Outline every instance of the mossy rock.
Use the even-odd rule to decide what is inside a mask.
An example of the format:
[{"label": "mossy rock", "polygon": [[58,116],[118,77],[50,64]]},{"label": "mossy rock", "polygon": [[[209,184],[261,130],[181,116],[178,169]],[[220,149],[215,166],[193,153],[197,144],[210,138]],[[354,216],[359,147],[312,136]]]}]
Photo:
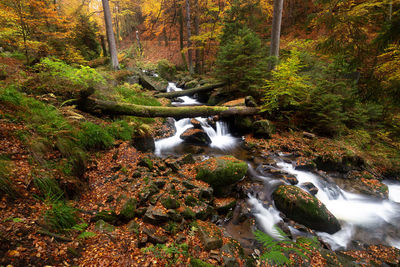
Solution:
[{"label": "mossy rock", "polygon": [[177,200],[170,197],[165,197],[161,199],[161,204],[167,209],[176,209],[180,207],[180,203]]},{"label": "mossy rock", "polygon": [[115,226],[112,225],[108,223],[103,220],[98,220],[95,225],[95,230],[102,232],[113,232],[115,230]]},{"label": "mossy rock", "polygon": [[266,120],[258,120],[260,121],[255,121],[252,126],[253,130],[254,136],[260,138],[271,138],[271,135],[275,133],[276,130],[275,127],[270,121]]},{"label": "mossy rock", "polygon": [[138,164],[140,166],[142,166],[148,168],[150,170],[152,170],[154,166],[153,161],[150,159],[146,157],[142,158],[141,158]]},{"label": "mossy rock", "polygon": [[196,80],[192,80],[185,83],[185,89],[191,89],[197,87],[199,84],[200,83]]},{"label": "mossy rock", "polygon": [[106,222],[111,224],[115,224],[117,222],[118,218],[117,214],[113,211],[102,211],[98,213],[92,218],[92,221],[96,222],[100,220],[102,220]]},{"label": "mossy rock", "polygon": [[127,200],[122,209],[120,213],[120,217],[124,220],[129,220],[134,218],[136,214],[137,203],[136,199],[131,198]]},{"label": "mossy rock", "polygon": [[225,213],[234,208],[235,207],[237,202],[235,198],[222,198],[218,199],[214,199],[214,206],[216,209],[218,213]]},{"label": "mossy rock", "polygon": [[188,206],[194,206],[198,203],[198,199],[197,199],[191,195],[189,195],[185,197],[185,204]]},{"label": "mossy rock", "polygon": [[224,157],[211,158],[203,162],[199,165],[197,174],[195,179],[201,180],[211,185],[214,190],[214,194],[217,196],[224,196],[229,195],[230,191],[230,186],[242,179],[247,172],[248,167],[246,162],[239,160],[232,156],[222,156]]},{"label": "mossy rock", "polygon": [[187,220],[191,220],[195,218],[196,217],[196,213],[191,209],[190,208],[186,208],[182,213],[182,216]]},{"label": "mossy rock", "polygon": [[287,217],[312,229],[325,232],[332,234],[340,230],[341,228],[339,223],[335,216],[316,198],[298,187],[290,185],[281,185],[274,191],[273,196],[274,201],[277,208],[284,213]]}]

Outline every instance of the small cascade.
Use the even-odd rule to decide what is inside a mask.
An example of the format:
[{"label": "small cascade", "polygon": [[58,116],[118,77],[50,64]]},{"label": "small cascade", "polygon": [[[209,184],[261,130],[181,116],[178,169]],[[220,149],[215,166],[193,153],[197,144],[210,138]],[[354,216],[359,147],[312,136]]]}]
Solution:
[{"label": "small cascade", "polygon": [[[200,121],[202,128],[210,138],[211,140],[210,148],[225,152],[229,151],[237,147],[238,143],[238,138],[233,137],[229,132],[227,123],[222,121],[217,121],[216,124],[216,129],[215,129],[209,125],[206,118],[197,117],[196,120]],[[155,155],[161,156],[164,154],[169,154],[174,153],[175,149],[182,145],[183,141],[179,136],[188,129],[194,127],[191,123],[189,118],[185,118],[178,121],[174,120],[174,125],[176,129],[174,136],[156,141],[155,144]],[[178,106],[184,106],[202,104],[195,99],[187,96],[177,97],[181,100],[178,102],[172,102],[173,105]],[[167,92],[176,91],[180,91],[183,89],[176,87],[175,83],[169,83],[167,88]]]}]

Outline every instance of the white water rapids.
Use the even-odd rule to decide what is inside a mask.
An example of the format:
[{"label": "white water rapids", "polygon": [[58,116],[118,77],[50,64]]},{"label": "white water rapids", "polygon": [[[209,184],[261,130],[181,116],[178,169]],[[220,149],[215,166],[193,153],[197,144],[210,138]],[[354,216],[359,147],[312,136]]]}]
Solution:
[{"label": "white water rapids", "polygon": [[[215,129],[209,125],[206,118],[197,117],[196,119],[201,123],[202,128],[207,134],[210,137],[211,141],[210,147],[219,150],[224,151],[228,151],[238,145],[238,138],[233,137],[228,131],[228,127],[226,123],[222,121],[217,121],[216,124],[216,129]],[[194,127],[191,123],[189,118],[178,120],[179,121],[174,120],[174,124],[176,131],[174,135],[168,138],[162,139],[155,142],[155,155],[161,156],[164,154],[173,153],[174,149],[178,146],[184,142],[179,136],[188,129]],[[187,96],[178,97],[181,101],[179,102],[172,102],[173,105],[180,106],[187,106],[201,104],[195,99]],[[176,91],[180,91],[183,89],[176,87],[175,83],[169,83],[167,88],[167,92]]]}]

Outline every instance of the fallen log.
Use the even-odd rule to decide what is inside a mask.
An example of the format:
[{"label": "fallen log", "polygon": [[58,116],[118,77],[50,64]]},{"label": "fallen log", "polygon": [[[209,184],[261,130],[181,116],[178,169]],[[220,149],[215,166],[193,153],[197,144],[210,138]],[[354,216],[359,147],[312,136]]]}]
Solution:
[{"label": "fallen log", "polygon": [[173,98],[183,96],[191,96],[197,93],[210,91],[216,88],[222,87],[222,86],[226,84],[222,82],[220,83],[209,85],[207,85],[195,88],[180,91],[176,91],[165,93],[156,94],[155,97],[159,97],[159,98],[163,97],[168,98]]},{"label": "fallen log", "polygon": [[124,115],[142,117],[171,117],[179,119],[182,118],[205,117],[217,115],[224,117],[239,115],[253,115],[259,112],[259,108],[249,107],[242,107],[244,106],[236,107],[214,106],[192,106],[174,107],[152,106],[147,106],[115,102],[102,100],[91,97],[80,99],[77,107],[82,110],[90,113],[106,115]]}]

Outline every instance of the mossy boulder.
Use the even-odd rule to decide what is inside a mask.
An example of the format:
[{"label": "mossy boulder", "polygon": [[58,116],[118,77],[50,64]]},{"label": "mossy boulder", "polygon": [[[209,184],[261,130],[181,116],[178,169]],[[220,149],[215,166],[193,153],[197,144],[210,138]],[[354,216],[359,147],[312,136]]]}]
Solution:
[{"label": "mossy boulder", "polygon": [[124,220],[129,220],[134,218],[136,214],[137,203],[136,199],[131,198],[129,199],[128,199],[122,208],[119,216]]},{"label": "mossy boulder", "polygon": [[271,138],[271,135],[275,133],[276,130],[275,127],[270,121],[266,120],[258,120],[260,121],[255,121],[252,126],[253,132],[255,137],[262,138]]},{"label": "mossy boulder", "polygon": [[214,190],[214,194],[217,196],[225,196],[229,195],[232,184],[233,185],[237,182],[242,179],[247,172],[248,167],[246,162],[239,160],[232,156],[222,156],[224,157],[211,158],[201,163],[198,167],[198,171],[196,177],[196,179],[203,181],[211,185]]},{"label": "mossy boulder", "polygon": [[290,185],[281,185],[274,191],[273,196],[276,207],[281,211],[289,218],[308,227],[317,231],[323,231],[332,234],[340,230],[341,228],[339,223],[335,216],[316,198],[298,187]]},{"label": "mossy boulder", "polygon": [[113,232],[115,230],[115,226],[112,225],[108,223],[103,220],[100,220],[96,222],[95,226],[95,230],[99,231],[100,232]]},{"label": "mossy boulder", "polygon": [[175,199],[168,196],[169,197],[165,197],[161,199],[161,202],[163,206],[167,209],[176,209],[180,207],[180,203]]},{"label": "mossy boulder", "polygon": [[92,217],[91,221],[98,222],[96,221],[102,220],[108,223],[114,224],[118,221],[118,217],[116,213],[113,211],[106,211],[106,210],[98,213],[93,217]]}]

